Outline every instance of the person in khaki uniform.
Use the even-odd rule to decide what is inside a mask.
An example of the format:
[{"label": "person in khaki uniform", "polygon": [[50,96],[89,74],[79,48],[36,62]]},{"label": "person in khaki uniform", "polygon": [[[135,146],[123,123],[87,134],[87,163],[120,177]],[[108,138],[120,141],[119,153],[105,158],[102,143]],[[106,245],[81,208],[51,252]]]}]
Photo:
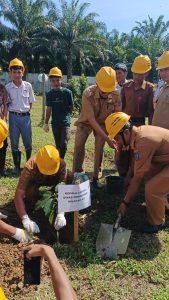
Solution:
[{"label": "person in khaki uniform", "polygon": [[[131,116],[131,120],[135,126],[145,125],[145,118],[148,117],[149,119],[149,124],[151,124],[154,109],[153,106],[153,84],[145,80],[148,74],[151,69],[151,62],[150,58],[146,55],[138,55],[135,59],[132,65],[131,70],[133,75],[133,79],[124,84],[121,90],[122,111]],[[122,149],[117,149],[120,150],[116,154],[116,162],[118,171],[121,177],[126,177],[130,166],[129,156],[130,158],[130,151],[123,152]]]},{"label": "person in khaki uniform", "polygon": [[[168,118],[169,112],[169,51],[165,51],[160,57],[158,60],[158,67],[157,67],[160,73],[161,78],[164,83],[162,86],[156,99],[155,108],[155,109],[152,121],[152,125],[157,126],[164,128],[169,129],[169,116]],[[169,204],[167,198],[166,201],[166,208],[169,213]]]},{"label": "person in khaki uniform", "polygon": [[[34,197],[37,198],[40,185],[41,186],[54,186],[61,182],[67,182],[70,178],[70,183],[73,178],[72,173],[67,171],[66,164],[63,159],[60,158],[58,150],[52,145],[46,145],[40,149],[37,154],[29,159],[24,168],[22,172],[16,189],[14,202],[17,212],[21,219],[24,227],[28,232],[35,233],[39,233],[39,228],[37,224],[29,218],[26,211],[24,201],[24,197],[30,198]],[[66,225],[66,220],[63,213],[59,213],[56,218],[54,226],[56,230],[57,230]]]},{"label": "person in khaki uniform", "polygon": [[132,65],[131,70],[133,75],[133,79],[124,84],[121,90],[122,110],[124,113],[131,115],[131,120],[135,126],[145,125],[145,118],[148,117],[149,119],[149,124],[151,124],[151,120],[153,115],[153,84],[145,80],[148,74],[151,69],[151,61],[147,55],[138,55],[135,59]]},{"label": "person in khaki uniform", "polygon": [[138,192],[141,182],[144,177],[147,177],[147,182],[145,188],[145,196],[148,224],[143,227],[142,231],[146,233],[155,233],[164,228],[165,228],[165,200],[168,193],[169,195],[169,131],[159,127],[145,125],[138,127],[133,126],[130,120],[130,116],[124,113],[113,113],[105,121],[107,131],[110,137],[115,140],[117,144],[132,150],[134,159],[133,170],[133,175],[124,198],[118,209],[118,213],[125,215],[132,200]]},{"label": "person in khaki uniform", "polygon": [[103,148],[106,141],[110,147],[114,148],[114,143],[106,134],[104,122],[106,118],[110,113],[121,110],[121,103],[119,94],[116,90],[116,74],[114,70],[110,67],[102,67],[96,75],[96,85],[89,86],[84,92],[82,98],[82,108],[81,113],[79,119],[75,123],[77,129],[75,138],[75,142],[73,164],[73,172],[83,172],[83,165],[85,154],[85,144],[87,139],[89,135],[93,132],[95,137],[95,145],[94,164],[93,181],[93,185],[96,189],[101,187],[98,180],[98,176],[102,161],[103,155]]},{"label": "person in khaki uniform", "polygon": [[160,57],[158,61],[158,71],[159,69],[161,79],[165,82],[164,86],[161,88],[156,100],[156,105],[152,121],[152,125],[162,127],[168,129],[169,129],[169,51],[165,51]]}]

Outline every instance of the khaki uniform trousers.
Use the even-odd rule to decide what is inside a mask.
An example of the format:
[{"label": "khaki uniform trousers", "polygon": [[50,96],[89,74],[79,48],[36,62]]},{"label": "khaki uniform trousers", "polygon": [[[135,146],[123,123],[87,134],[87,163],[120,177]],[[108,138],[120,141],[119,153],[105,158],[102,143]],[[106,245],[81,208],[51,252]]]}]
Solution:
[{"label": "khaki uniform trousers", "polygon": [[[73,172],[81,172],[83,171],[85,154],[85,144],[89,135],[93,132],[92,128],[91,127],[87,125],[82,124],[77,126],[77,129],[75,137],[74,157],[73,158]],[[95,144],[94,163],[94,168],[93,177],[98,177],[102,162],[103,156],[103,150],[105,142],[103,138],[101,136],[94,132],[95,140]],[[104,125],[102,128],[105,131]]]},{"label": "khaki uniform trousers", "polygon": [[146,176],[148,180],[145,187],[145,197],[147,213],[149,223],[153,225],[157,225],[161,224],[165,222],[165,208],[167,201],[167,196],[169,193],[169,165],[164,166],[160,166],[153,164],[150,170],[147,174]]}]

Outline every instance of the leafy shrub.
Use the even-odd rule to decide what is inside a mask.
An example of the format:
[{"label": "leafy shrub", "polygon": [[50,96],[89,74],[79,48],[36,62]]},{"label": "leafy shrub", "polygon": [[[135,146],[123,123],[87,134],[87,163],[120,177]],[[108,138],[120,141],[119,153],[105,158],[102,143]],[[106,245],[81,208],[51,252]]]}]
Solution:
[{"label": "leafy shrub", "polygon": [[76,118],[80,113],[82,104],[82,95],[84,90],[85,90],[88,85],[88,81],[87,77],[83,74],[78,78],[74,78],[69,80],[67,86],[72,92],[74,100],[74,110],[73,114]]}]

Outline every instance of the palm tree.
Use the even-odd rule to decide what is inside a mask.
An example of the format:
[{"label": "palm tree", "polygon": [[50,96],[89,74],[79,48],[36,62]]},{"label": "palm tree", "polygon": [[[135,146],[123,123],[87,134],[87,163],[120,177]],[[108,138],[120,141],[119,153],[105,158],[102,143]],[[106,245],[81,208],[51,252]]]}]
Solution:
[{"label": "palm tree", "polygon": [[140,38],[142,41],[140,49],[136,48],[140,50],[140,53],[149,55],[152,61],[154,76],[155,74],[155,68],[157,59],[162,53],[166,48],[169,48],[169,34],[167,31],[169,27],[169,21],[165,22],[164,21],[164,16],[160,15],[156,21],[155,21],[149,16],[148,15],[148,20],[145,20],[141,22],[136,22],[137,26],[135,26],[131,32],[136,33],[136,37]]},{"label": "palm tree", "polygon": [[56,37],[56,41],[54,42],[53,47],[57,48],[57,52],[61,54],[66,57],[67,65],[67,76],[69,80],[72,76],[73,70],[73,61],[79,62],[82,68],[88,66],[92,67],[92,56],[99,57],[103,56],[103,49],[106,45],[106,40],[99,32],[99,28],[101,28],[103,24],[95,20],[98,14],[92,13],[86,14],[86,10],[87,10],[90,4],[88,3],[82,3],[81,5],[79,0],[71,0],[69,4],[66,0],[60,0],[61,5],[61,9],[60,14],[57,14],[54,24],[53,31],[54,36]]},{"label": "palm tree", "polygon": [[43,34],[42,36],[44,26],[50,23],[47,17],[43,16],[43,10],[48,4],[48,0],[0,0],[1,13],[6,21],[10,24],[9,27],[4,24],[0,23],[0,33],[4,33],[6,36],[6,42],[11,53],[11,57],[17,56],[25,62],[27,56],[31,56],[33,52],[33,48],[38,44],[44,39]]}]

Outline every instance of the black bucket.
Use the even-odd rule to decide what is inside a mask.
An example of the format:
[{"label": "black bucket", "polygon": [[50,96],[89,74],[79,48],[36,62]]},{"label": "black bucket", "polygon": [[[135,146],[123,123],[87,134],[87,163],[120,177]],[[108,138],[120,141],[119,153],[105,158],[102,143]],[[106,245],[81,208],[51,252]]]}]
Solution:
[{"label": "black bucket", "polygon": [[123,177],[117,176],[110,175],[106,176],[106,191],[111,194],[119,194],[123,192],[124,186],[124,181]]}]

